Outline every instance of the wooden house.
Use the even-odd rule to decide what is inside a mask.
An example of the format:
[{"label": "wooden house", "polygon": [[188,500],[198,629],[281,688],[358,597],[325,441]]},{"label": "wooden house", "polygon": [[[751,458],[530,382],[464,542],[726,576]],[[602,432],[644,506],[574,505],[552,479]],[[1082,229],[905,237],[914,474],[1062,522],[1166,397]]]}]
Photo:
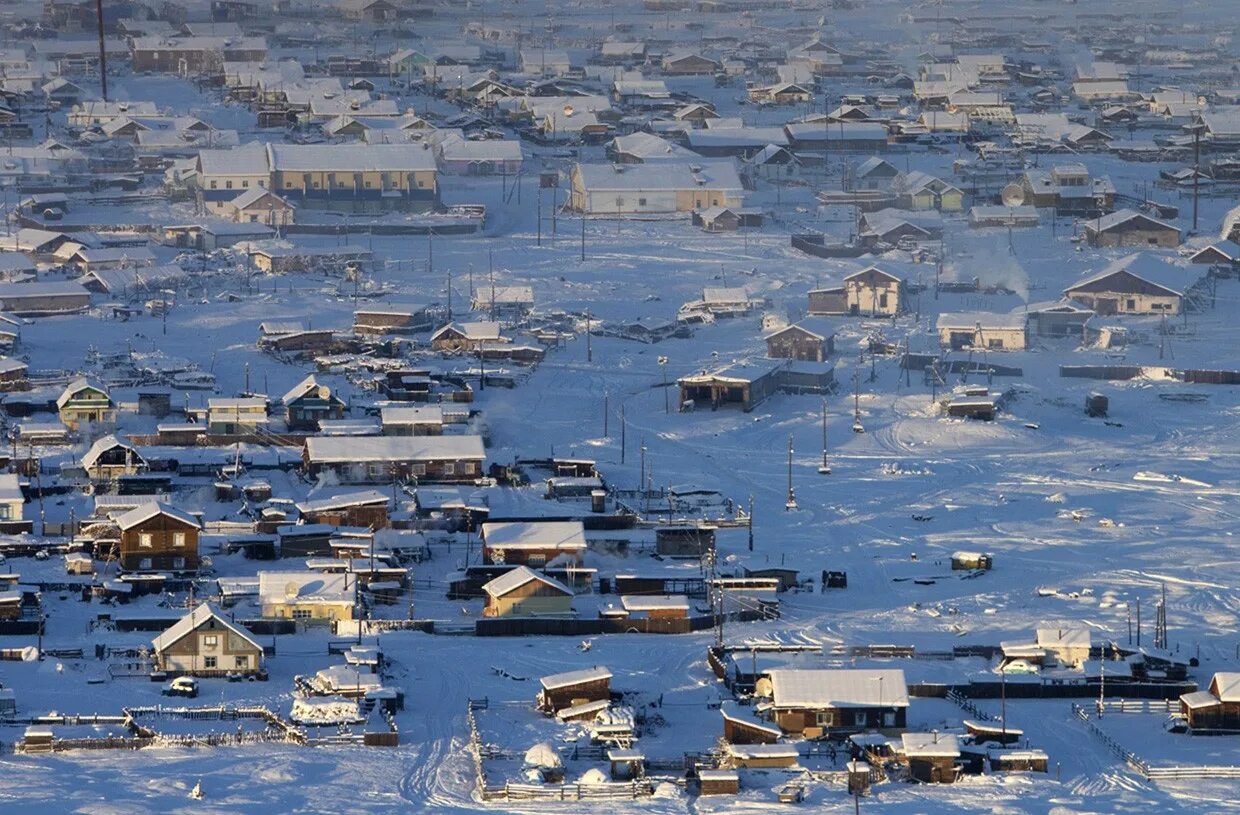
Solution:
[{"label": "wooden house", "polygon": [[481,530],[483,560],[487,563],[502,564],[520,564],[539,568],[553,562],[580,564],[587,546],[581,521],[533,521],[529,522],[491,522],[483,524]]},{"label": "wooden house", "polygon": [[726,753],[733,767],[740,769],[771,769],[776,768],[785,769],[795,767],[800,757],[796,744],[757,743],[755,744],[730,744],[726,749]]},{"label": "wooden house", "polygon": [[716,528],[710,525],[696,524],[692,525],[664,526],[656,528],[655,533],[656,552],[661,556],[668,557],[701,558],[706,552],[714,550]]},{"label": "wooden house", "polygon": [[675,619],[688,619],[691,604],[685,595],[621,595],[621,606],[629,618],[662,620]]},{"label": "wooden house", "polygon": [[698,769],[696,773],[698,778],[698,793],[703,796],[716,795],[735,795],[739,793],[740,787],[739,775],[733,770],[719,769]]},{"label": "wooden house", "polygon": [[78,282],[47,281],[43,282],[24,282],[0,283],[0,309],[15,316],[37,317],[80,313],[90,307],[91,293]]},{"label": "wooden house", "polygon": [[767,355],[772,358],[804,360],[824,363],[834,351],[834,332],[826,325],[811,318],[767,332],[764,338],[767,345]]},{"label": "wooden house", "polygon": [[1090,658],[1091,646],[1091,630],[1083,626],[1073,627],[1054,627],[1038,628],[1035,633],[1036,645],[1061,665],[1077,667],[1081,665]]},{"label": "wooden house", "polygon": [[279,543],[279,553],[281,558],[302,558],[332,555],[331,540],[336,531],[336,526],[325,523],[282,524],[278,523],[286,518],[282,514],[272,521]]},{"label": "wooden house", "polygon": [[677,380],[681,409],[688,405],[707,407],[713,410],[723,407],[736,406],[747,412],[778,391],[778,375],[783,364],[770,361],[759,361],[751,363],[742,362],[722,366],[716,369],[682,377]]},{"label": "wooden house", "polygon": [[767,699],[757,708],[766,711],[783,732],[816,739],[829,733],[859,732],[868,729],[904,729],[909,699],[903,671],[886,669],[777,669],[768,671],[758,682],[755,693]]},{"label": "wooden house", "polygon": [[251,633],[226,619],[206,603],[202,603],[153,640],[152,651],[156,670],[176,675],[207,676],[239,675],[252,676],[262,674],[264,650]]},{"label": "wooden house", "polygon": [[1190,256],[1190,262],[1197,264],[1206,264],[1233,267],[1240,265],[1240,244],[1233,240],[1224,239],[1206,246]]},{"label": "wooden house", "polygon": [[407,437],[401,436],[320,436],[306,438],[302,464],[313,478],[324,472],[333,472],[342,483],[390,483],[394,480],[416,480],[420,482],[472,482],[482,476],[485,452],[481,438],[476,435]]},{"label": "wooden house", "polygon": [[196,571],[199,566],[199,535],[202,528],[197,518],[179,509],[160,502],[152,502],[140,505],[114,519],[120,531],[119,554],[121,568],[126,571],[165,571],[188,572]]},{"label": "wooden house", "polygon": [[539,681],[540,687],[536,702],[539,709],[554,715],[565,709],[590,702],[609,701],[611,697],[610,682],[613,676],[612,672],[605,667],[595,666],[590,668],[571,671],[542,677]]},{"label": "wooden house", "polygon": [[1027,321],[1030,334],[1034,336],[1083,338],[1087,322],[1096,314],[1093,310],[1066,298],[1056,302],[1030,304],[1027,310]]},{"label": "wooden house", "polygon": [[256,397],[209,398],[207,409],[207,433],[214,435],[246,435],[253,434],[266,427],[269,419],[266,398]]},{"label": "wooden house", "polygon": [[146,469],[146,462],[135,447],[120,441],[115,435],[109,435],[96,440],[82,457],[81,466],[92,481],[101,483],[114,481],[122,476],[137,474]]},{"label": "wooden house", "polygon": [[312,373],[285,393],[281,400],[285,410],[285,418],[288,429],[292,431],[307,430],[318,430],[320,420],[343,419],[346,404],[331,392],[330,386],[320,384]]},{"label": "wooden house", "polygon": [[274,193],[261,187],[251,187],[225,203],[220,211],[224,216],[237,223],[250,223],[263,224],[272,228],[285,227],[295,222],[295,207],[287,201]]},{"label": "wooden house", "polygon": [[986,752],[990,770],[997,772],[1039,772],[1046,773],[1049,769],[1049,757],[1045,751],[1036,749],[993,749]]},{"label": "wooden house", "polygon": [[738,705],[735,701],[723,701],[720,709],[724,724],[724,739],[730,744],[775,744],[784,732],[777,726],[756,716],[752,707]]},{"label": "wooden house", "polygon": [[482,588],[485,598],[484,617],[569,617],[573,615],[572,605],[573,593],[571,589],[559,581],[534,571],[525,566],[519,566],[487,582]]},{"label": "wooden house", "polygon": [[69,383],[56,401],[59,417],[63,424],[73,430],[77,430],[84,423],[108,423],[115,419],[116,407],[107,390],[101,386],[91,382],[85,378],[78,378]]},{"label": "wooden house", "polygon": [[1151,255],[1135,254],[1115,261],[1096,274],[1087,277],[1064,290],[1065,296],[1093,310],[1100,316],[1131,314],[1177,315],[1185,308],[1186,300],[1202,288],[1203,275],[1193,267],[1177,267]]},{"label": "wooden house", "polygon": [[342,526],[380,529],[389,527],[389,508],[391,500],[388,494],[374,490],[367,490],[340,494],[325,498],[317,498],[299,502],[296,506],[303,520],[309,524],[324,524],[336,527]]},{"label": "wooden house", "polygon": [[916,780],[925,783],[953,783],[960,774],[959,762],[961,754],[959,741],[956,735],[934,733],[902,733],[902,753],[908,765],[910,776]]},{"label": "wooden house", "polygon": [[1207,689],[1186,694],[1180,697],[1181,713],[1186,719],[1191,732],[1199,732],[1240,731],[1240,672],[1215,672]]},{"label": "wooden house", "polygon": [[419,304],[396,304],[384,306],[369,306],[355,311],[353,329],[356,334],[374,335],[415,333],[429,329],[433,325],[426,306]]},{"label": "wooden house", "polygon": [[852,191],[882,191],[890,189],[894,182],[901,174],[897,167],[887,160],[877,157],[871,157],[857,165],[850,174],[848,188]]},{"label": "wooden house", "polygon": [[720,71],[721,65],[718,61],[693,53],[673,53],[664,57],[662,61],[662,69],[665,74],[677,76],[685,76],[714,74]]},{"label": "wooden house", "polygon": [[383,407],[380,411],[380,427],[382,435],[397,436],[432,436],[443,435],[445,420],[443,408],[439,405],[423,405],[412,407]]},{"label": "wooden house", "polygon": [[431,346],[435,351],[477,351],[485,344],[504,342],[499,322],[453,322],[439,328],[431,335]]},{"label": "wooden house", "polygon": [[1022,311],[1000,314],[989,312],[941,313],[936,322],[940,347],[953,350],[972,349],[998,351],[1024,350],[1028,347],[1026,316]]},{"label": "wooden house", "polygon": [[1085,238],[1092,247],[1158,247],[1171,248],[1179,246],[1181,241],[1181,231],[1173,225],[1131,209],[1123,209],[1082,222]]}]

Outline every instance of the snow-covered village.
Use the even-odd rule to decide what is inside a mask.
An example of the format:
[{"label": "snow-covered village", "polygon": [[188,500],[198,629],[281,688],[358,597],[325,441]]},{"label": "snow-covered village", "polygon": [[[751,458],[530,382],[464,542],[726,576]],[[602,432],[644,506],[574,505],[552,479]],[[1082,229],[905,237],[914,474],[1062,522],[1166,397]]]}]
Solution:
[{"label": "snow-covered village", "polygon": [[0,0],[0,813],[823,813],[1101,815],[1235,811],[1240,782],[1240,256],[1240,21],[1220,0],[227,0]]}]

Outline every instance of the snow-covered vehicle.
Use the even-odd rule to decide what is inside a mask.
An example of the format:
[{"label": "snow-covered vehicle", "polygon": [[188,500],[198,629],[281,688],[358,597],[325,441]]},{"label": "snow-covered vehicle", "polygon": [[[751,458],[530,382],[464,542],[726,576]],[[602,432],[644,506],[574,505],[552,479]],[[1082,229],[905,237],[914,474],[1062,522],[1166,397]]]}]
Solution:
[{"label": "snow-covered vehicle", "polygon": [[191,677],[182,676],[172,679],[162,690],[162,695],[167,696],[174,696],[190,698],[194,698],[198,696],[198,685],[196,680]]}]

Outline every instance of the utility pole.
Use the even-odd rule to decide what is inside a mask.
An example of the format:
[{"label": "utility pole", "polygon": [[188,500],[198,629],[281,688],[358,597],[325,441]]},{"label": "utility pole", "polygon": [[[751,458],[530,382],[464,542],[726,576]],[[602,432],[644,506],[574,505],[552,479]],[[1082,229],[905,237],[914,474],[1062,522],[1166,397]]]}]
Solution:
[{"label": "utility pole", "polygon": [[1194,124],[1193,128],[1194,136],[1194,166],[1193,189],[1193,225],[1192,230],[1194,234],[1197,232],[1198,224],[1198,205],[1199,183],[1200,147],[1200,140],[1202,124],[1199,122]]},{"label": "utility pole", "polygon": [[585,248],[586,244],[586,220],[584,208],[584,201],[581,216],[581,227],[580,250],[580,262],[584,262],[586,258]]},{"label": "utility pole", "polygon": [[620,407],[621,437],[621,457],[620,462],[623,466],[625,462],[626,446],[626,432],[625,407],[623,402]]},{"label": "utility pole", "polygon": [[751,553],[754,549],[754,543],[753,522],[754,518],[753,497],[751,493],[748,498],[748,516],[747,520],[748,540],[748,548]]},{"label": "utility pole", "polygon": [[786,512],[798,509],[793,484],[793,455],[794,451],[793,442],[793,437],[790,433],[788,440],[787,457],[787,479],[788,485],[787,494],[787,498],[785,506]]},{"label": "utility pole", "polygon": [[592,336],[591,323],[592,321],[590,309],[587,309],[586,314],[586,328],[587,350],[587,362],[592,362]]},{"label": "utility pole", "polygon": [[828,459],[827,412],[827,401],[824,397],[822,404],[822,462],[818,469],[819,474],[828,475],[832,472]]}]

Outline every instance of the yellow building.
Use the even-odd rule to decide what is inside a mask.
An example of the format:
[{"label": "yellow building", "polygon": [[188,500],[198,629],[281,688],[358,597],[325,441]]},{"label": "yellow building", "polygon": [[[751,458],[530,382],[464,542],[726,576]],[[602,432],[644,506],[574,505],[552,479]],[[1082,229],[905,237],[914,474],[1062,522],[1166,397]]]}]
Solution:
[{"label": "yellow building", "polygon": [[305,571],[287,572],[265,572],[259,572],[259,597],[263,617],[318,622],[354,619],[355,577],[343,573],[325,573]]}]

